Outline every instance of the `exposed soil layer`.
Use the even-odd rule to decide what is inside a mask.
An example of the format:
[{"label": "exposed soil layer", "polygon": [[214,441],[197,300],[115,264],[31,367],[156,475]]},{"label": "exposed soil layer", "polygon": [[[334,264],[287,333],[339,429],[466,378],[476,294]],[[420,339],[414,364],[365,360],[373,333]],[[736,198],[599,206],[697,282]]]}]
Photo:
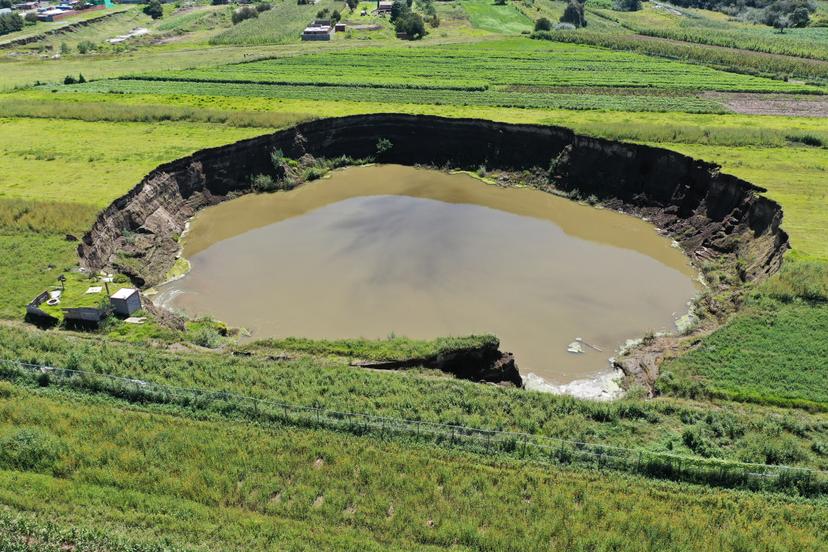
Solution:
[{"label": "exposed soil layer", "polygon": [[[78,246],[82,265],[93,270],[112,268],[130,276],[139,287],[160,284],[180,253],[178,240],[187,222],[199,209],[250,191],[250,175],[267,174],[279,179],[270,154],[277,148],[290,158],[348,156],[354,158],[375,157],[379,162],[475,170],[481,166],[506,173],[505,183],[521,181],[548,191],[592,197],[610,207],[645,217],[678,242],[694,262],[711,265],[731,277],[717,279],[722,282],[743,282],[766,276],[778,270],[789,239],[780,226],[783,211],[777,203],[759,195],[764,189],[719,171],[719,166],[663,149],[580,136],[562,127],[497,123],[490,121],[393,114],[380,114],[316,120],[271,134],[200,152],[160,166],[145,177],[138,185],[103,211]],[[646,371],[633,353],[618,363],[627,374],[648,384],[660,355],[649,350]],[[390,140],[391,148],[378,153],[378,140]]]},{"label": "exposed soil layer", "polygon": [[828,99],[824,96],[815,96],[771,94],[737,93],[715,93],[703,93],[700,97],[720,101],[731,110],[737,113],[756,115],[771,115],[809,117],[828,117]]}]

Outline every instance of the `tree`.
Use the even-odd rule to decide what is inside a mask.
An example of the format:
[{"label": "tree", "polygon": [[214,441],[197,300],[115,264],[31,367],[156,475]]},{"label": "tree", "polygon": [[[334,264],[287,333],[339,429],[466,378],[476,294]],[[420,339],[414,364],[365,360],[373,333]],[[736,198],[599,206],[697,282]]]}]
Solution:
[{"label": "tree", "polygon": [[565,9],[563,14],[560,18],[560,22],[564,23],[568,23],[578,28],[587,26],[587,22],[584,13],[584,5],[576,0],[571,0]]},{"label": "tree", "polygon": [[390,19],[393,23],[405,15],[410,13],[410,9],[406,3],[400,0],[395,0],[392,6],[390,14]]},{"label": "tree", "polygon": [[13,2],[12,4],[12,0],[0,0],[0,9],[8,9],[12,8]]},{"label": "tree", "polygon": [[143,13],[149,16],[154,20],[158,19],[163,17],[163,8],[160,0],[152,0],[143,8]]},{"label": "tree", "polygon": [[231,18],[233,25],[237,24],[245,20],[253,18],[257,18],[259,12],[255,9],[248,6],[245,6],[233,12]]},{"label": "tree", "polygon": [[359,4],[359,0],[346,0],[346,4],[350,11],[352,12],[357,8]]},{"label": "tree", "polygon": [[641,0],[613,0],[612,6],[614,10],[619,11],[623,11],[627,12],[638,11],[642,9],[642,5]]},{"label": "tree", "polygon": [[426,33],[424,21],[420,15],[412,12],[407,12],[407,13],[399,17],[395,23],[395,29],[397,33],[404,33],[411,40],[417,40],[422,38]]},{"label": "tree", "polygon": [[22,29],[24,24],[23,20],[17,13],[7,13],[3,14],[0,14],[0,35],[18,31]]},{"label": "tree", "polygon": [[507,0],[496,0],[494,1],[495,5],[499,5],[502,6],[507,4]]},{"label": "tree", "polygon": [[540,17],[542,18],[537,19],[535,23],[534,30],[537,31],[548,31],[552,29],[552,24],[550,20],[544,17]]},{"label": "tree", "polygon": [[341,19],[341,14],[338,10],[334,10],[331,14],[331,20],[334,24],[338,23]]}]

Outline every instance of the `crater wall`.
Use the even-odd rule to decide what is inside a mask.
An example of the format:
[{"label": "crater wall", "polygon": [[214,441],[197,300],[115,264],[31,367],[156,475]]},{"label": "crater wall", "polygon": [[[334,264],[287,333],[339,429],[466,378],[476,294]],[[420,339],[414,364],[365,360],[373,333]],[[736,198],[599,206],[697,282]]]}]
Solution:
[{"label": "crater wall", "polygon": [[[139,287],[160,283],[180,252],[178,240],[189,218],[204,207],[250,191],[250,174],[276,174],[269,154],[277,148],[290,158],[349,156],[355,158],[376,157],[379,162],[470,169],[481,167],[531,174],[539,188],[594,196],[609,206],[644,216],[677,240],[689,256],[700,262],[726,257],[742,281],[760,278],[779,269],[789,236],[780,228],[782,209],[777,203],[759,195],[764,189],[720,171],[718,166],[664,149],[581,136],[567,129],[553,126],[505,124],[491,121],[394,114],[378,114],[314,120],[278,132],[199,152],[157,167],[124,196],[105,209],[77,247],[82,265],[91,270],[110,268],[128,274]],[[377,144],[380,139],[389,140],[392,147],[378,155]]]}]

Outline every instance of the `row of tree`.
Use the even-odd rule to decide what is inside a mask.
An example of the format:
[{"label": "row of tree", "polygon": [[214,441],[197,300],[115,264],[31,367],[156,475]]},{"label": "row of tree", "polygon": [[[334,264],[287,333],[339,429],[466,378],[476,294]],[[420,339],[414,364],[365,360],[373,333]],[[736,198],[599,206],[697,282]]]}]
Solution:
[{"label": "row of tree", "polygon": [[25,24],[23,20],[17,13],[5,13],[0,15],[0,35],[2,35],[21,30]]},{"label": "row of tree", "polygon": [[806,27],[810,21],[810,15],[816,11],[816,4],[811,0],[672,0],[673,4],[682,7],[689,7],[706,9],[718,11],[747,20],[772,26],[782,30],[788,27]]}]

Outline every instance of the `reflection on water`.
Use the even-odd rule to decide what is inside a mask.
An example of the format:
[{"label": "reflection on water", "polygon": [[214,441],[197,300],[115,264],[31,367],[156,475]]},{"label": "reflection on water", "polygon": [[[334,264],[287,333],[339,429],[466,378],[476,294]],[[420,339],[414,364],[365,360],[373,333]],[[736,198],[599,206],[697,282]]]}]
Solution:
[{"label": "reflection on water", "polygon": [[[695,293],[691,268],[683,255],[646,223],[624,215],[583,206],[534,190],[491,187],[470,177],[399,166],[377,166],[339,170],[329,179],[308,184],[290,192],[243,197],[205,210],[196,217],[185,242],[185,254],[193,264],[189,275],[160,289],[167,305],[194,315],[210,314],[233,325],[252,329],[254,337],[302,336],[315,338],[384,337],[392,333],[418,338],[491,332],[501,338],[503,349],[514,352],[522,373],[532,372],[558,384],[606,370],[606,358],[627,339],[654,330],[671,329],[676,314],[686,311],[686,303]],[[579,355],[566,352],[567,346],[576,336],[599,348]]]}]

